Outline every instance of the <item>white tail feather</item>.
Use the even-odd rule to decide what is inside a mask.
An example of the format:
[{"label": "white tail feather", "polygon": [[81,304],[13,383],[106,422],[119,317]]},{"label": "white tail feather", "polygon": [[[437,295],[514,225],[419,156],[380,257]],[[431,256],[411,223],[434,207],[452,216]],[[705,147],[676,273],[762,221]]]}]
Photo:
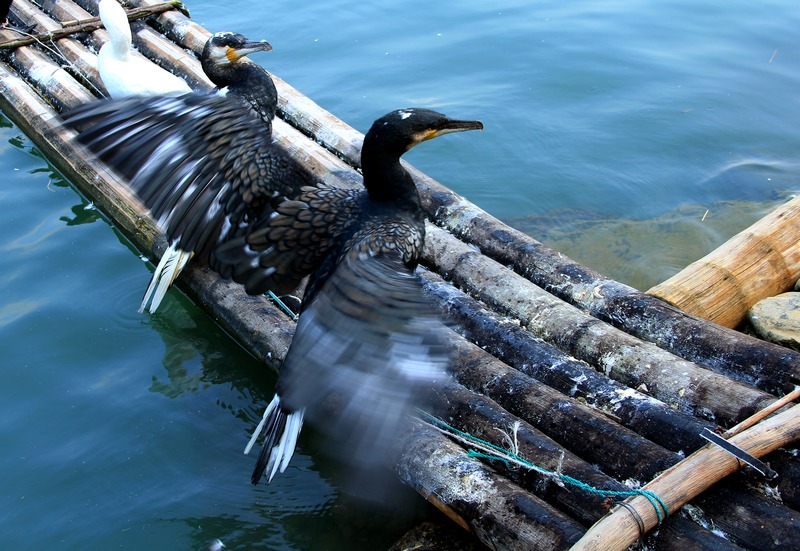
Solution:
[{"label": "white tail feather", "polygon": [[245,456],[249,453],[258,438],[271,411],[277,407],[279,403],[279,396],[276,394],[266,409],[260,422],[253,433],[244,451]]},{"label": "white tail feather", "polygon": [[193,255],[193,253],[178,249],[174,242],[163,254],[155,270],[138,311],[143,312],[149,302],[149,312],[154,313],[160,304],[169,288],[174,282]]},{"label": "white tail feather", "polygon": [[271,481],[278,470],[283,473],[294,453],[298,435],[302,427],[304,412],[304,408],[288,415],[283,433],[277,446],[275,446],[271,452],[268,467],[272,467],[268,475],[268,482]]},{"label": "white tail feather", "polygon": [[[302,428],[305,409],[287,414],[283,431],[279,436],[278,442],[270,451],[269,459],[266,466],[265,474],[270,482],[278,471],[284,472],[288,465],[295,451],[297,440]],[[248,454],[261,434],[267,420],[275,409],[280,407],[280,397],[276,394],[268,405],[260,422],[253,433],[243,453]],[[284,415],[281,411],[277,413]]]},{"label": "white tail feather", "polygon": [[287,467],[296,447],[297,439],[303,426],[304,409],[289,415],[284,433],[285,438],[282,438],[280,447],[283,451],[283,458],[280,464],[279,472],[284,472]]}]

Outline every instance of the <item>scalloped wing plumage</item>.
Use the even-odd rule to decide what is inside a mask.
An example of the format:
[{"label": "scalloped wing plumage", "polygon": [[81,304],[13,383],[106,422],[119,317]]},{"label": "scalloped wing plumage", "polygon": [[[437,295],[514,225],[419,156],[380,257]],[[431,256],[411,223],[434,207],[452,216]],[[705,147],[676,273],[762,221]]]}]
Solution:
[{"label": "scalloped wing plumage", "polygon": [[316,177],[292,159],[282,147],[275,143],[253,112],[238,101],[215,96],[189,94],[184,96],[165,98],[132,98],[115,102],[96,102],[82,106],[64,116],[65,123],[76,128],[87,128],[77,138],[100,158],[130,180],[131,186],[151,212],[169,239],[181,249],[199,254],[207,263],[215,246],[242,233],[248,227],[267,219],[281,200],[296,195],[302,187],[316,183]]},{"label": "scalloped wing plumage", "polygon": [[315,271],[329,254],[336,243],[342,246],[361,221],[366,193],[362,190],[344,189],[321,183],[316,186],[303,188],[301,193],[296,198],[279,204],[274,215],[250,227],[247,232],[220,245],[217,249],[212,265],[217,271],[244,285],[249,293],[254,294],[271,290],[279,295],[293,290],[304,277]]}]

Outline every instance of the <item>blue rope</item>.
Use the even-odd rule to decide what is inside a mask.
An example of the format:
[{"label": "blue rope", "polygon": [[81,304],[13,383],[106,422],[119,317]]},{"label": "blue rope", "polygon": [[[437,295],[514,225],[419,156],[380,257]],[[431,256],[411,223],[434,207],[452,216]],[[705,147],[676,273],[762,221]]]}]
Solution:
[{"label": "blue rope", "polygon": [[629,497],[639,495],[645,497],[655,509],[659,526],[669,514],[669,510],[663,499],[649,490],[639,489],[627,491],[601,490],[570,476],[545,469],[528,461],[521,457],[498,446],[455,428],[445,422],[426,413],[421,412],[431,424],[436,425],[467,440],[497,451],[498,455],[468,449],[468,456],[495,461],[501,461],[509,467],[512,465],[508,458],[544,475],[558,479],[563,482],[600,497]]},{"label": "blue rope", "polygon": [[290,316],[292,320],[297,321],[298,317],[282,300],[271,291],[268,291],[268,295],[270,299],[286,313]]}]

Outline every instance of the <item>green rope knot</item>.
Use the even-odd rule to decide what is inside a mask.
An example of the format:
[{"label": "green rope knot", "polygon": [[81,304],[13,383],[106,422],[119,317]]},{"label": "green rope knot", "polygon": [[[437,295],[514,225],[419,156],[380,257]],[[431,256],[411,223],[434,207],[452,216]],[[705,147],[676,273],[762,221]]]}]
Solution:
[{"label": "green rope knot", "polygon": [[663,499],[650,490],[639,489],[624,491],[599,489],[570,476],[543,468],[528,461],[517,454],[451,426],[442,420],[432,416],[425,412],[420,412],[425,422],[443,432],[447,433],[468,444],[477,446],[481,451],[473,449],[468,450],[469,457],[502,462],[509,468],[516,466],[521,466],[550,478],[560,485],[568,484],[591,494],[602,497],[625,498],[639,495],[645,497],[655,509],[659,527],[669,515],[669,509]]}]

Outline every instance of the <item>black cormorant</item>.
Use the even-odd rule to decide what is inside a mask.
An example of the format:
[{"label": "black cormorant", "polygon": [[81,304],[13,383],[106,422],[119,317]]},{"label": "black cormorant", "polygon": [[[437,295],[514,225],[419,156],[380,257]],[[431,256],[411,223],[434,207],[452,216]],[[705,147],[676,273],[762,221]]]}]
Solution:
[{"label": "black cormorant", "polygon": [[271,133],[272,120],[276,114],[278,97],[277,90],[269,73],[261,66],[244,58],[249,54],[260,51],[269,51],[273,47],[266,41],[251,41],[241,34],[230,32],[218,32],[210,37],[206,43],[200,57],[201,65],[205,73],[223,95],[233,96],[250,105],[261,118]]},{"label": "black cormorant", "polygon": [[[255,485],[266,472],[268,480],[285,469],[293,453],[306,410],[348,460],[361,465],[372,465],[386,454],[419,388],[445,376],[447,357],[441,335],[441,325],[423,295],[415,271],[424,242],[425,226],[418,193],[409,173],[401,166],[400,157],[414,145],[444,134],[483,128],[481,122],[455,120],[428,109],[409,108],[391,112],[376,121],[365,136],[361,158],[365,190],[342,189],[323,184],[305,188],[296,199],[282,203],[268,222],[218,248],[219,261],[232,264],[237,278],[256,289],[292,289],[302,276],[311,274],[296,332],[281,370],[276,392],[246,451],[261,434],[265,440],[251,479]],[[330,417],[316,407],[330,399],[338,404],[336,415]]]},{"label": "black cormorant", "polygon": [[102,160],[119,171],[152,214],[167,237],[169,245],[156,269],[141,306],[140,312],[150,303],[149,311],[154,312],[168,289],[190,258],[196,256],[226,277],[232,277],[231,267],[217,264],[213,250],[267,219],[281,201],[296,196],[302,187],[317,183],[317,178],[291,157],[281,145],[274,143],[271,135],[254,112],[239,101],[215,95],[188,94],[175,97],[134,97],[116,101],[99,101],[86,104],[64,114],[65,124],[81,130],[79,139]]}]

